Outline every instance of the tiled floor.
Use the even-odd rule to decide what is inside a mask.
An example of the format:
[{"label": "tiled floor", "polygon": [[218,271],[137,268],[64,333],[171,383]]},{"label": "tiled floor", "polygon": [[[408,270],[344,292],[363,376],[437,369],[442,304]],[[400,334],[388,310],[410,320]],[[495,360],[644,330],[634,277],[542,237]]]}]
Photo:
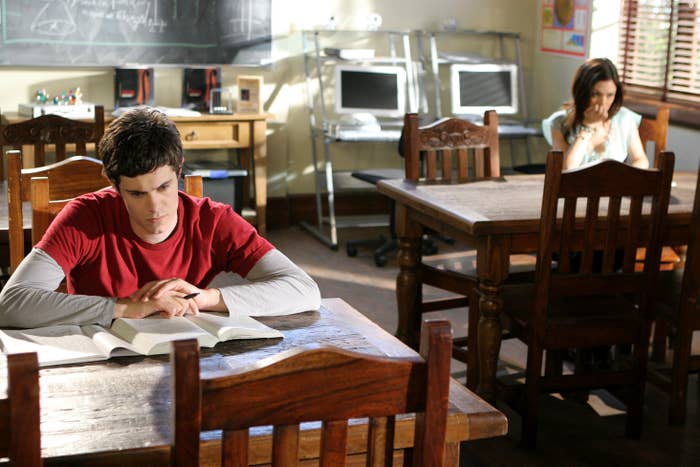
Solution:
[{"label": "tiled floor", "polygon": [[[697,375],[690,380],[687,419],[685,427],[671,427],[666,423],[668,397],[652,385],[647,386],[643,437],[639,441],[624,438],[624,407],[604,391],[595,392],[588,405],[551,396],[543,396],[538,447],[535,451],[525,451],[518,447],[520,419],[508,407],[498,406],[509,416],[510,432],[506,437],[467,443],[463,447],[463,466],[516,465],[520,466],[551,465],[583,466],[620,465],[649,466],[700,465],[700,382]],[[269,231],[268,237],[276,246],[317,280],[324,297],[341,297],[389,332],[394,332],[396,327],[395,281],[397,270],[395,258],[384,268],[375,267],[369,250],[361,250],[356,258],[348,258],[343,248],[335,253],[298,228]],[[522,367],[524,362],[524,347],[512,341],[503,344],[499,371]],[[462,309],[450,314],[456,336],[464,333],[467,309]],[[346,231],[341,231],[341,240],[372,235],[370,231]],[[453,377],[464,379],[464,366],[457,363],[453,367]],[[450,253],[453,248],[441,244],[441,254]]]}]

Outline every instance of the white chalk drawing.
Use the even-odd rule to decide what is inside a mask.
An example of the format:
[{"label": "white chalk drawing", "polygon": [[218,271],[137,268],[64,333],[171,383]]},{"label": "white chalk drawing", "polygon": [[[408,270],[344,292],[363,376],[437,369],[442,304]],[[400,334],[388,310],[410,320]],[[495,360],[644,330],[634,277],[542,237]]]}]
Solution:
[{"label": "white chalk drawing", "polygon": [[73,17],[65,2],[47,2],[39,11],[30,26],[31,31],[38,34],[57,37],[64,37],[75,32],[77,27]]}]

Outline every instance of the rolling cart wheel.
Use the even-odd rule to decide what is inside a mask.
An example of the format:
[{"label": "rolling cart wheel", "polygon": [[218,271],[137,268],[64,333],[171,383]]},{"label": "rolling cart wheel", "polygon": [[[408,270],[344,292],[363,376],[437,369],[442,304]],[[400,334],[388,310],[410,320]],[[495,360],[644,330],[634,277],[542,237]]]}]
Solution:
[{"label": "rolling cart wheel", "polygon": [[351,245],[348,245],[347,244],[346,249],[347,256],[352,257],[353,257],[357,256],[358,252],[357,248]]},{"label": "rolling cart wheel", "polygon": [[374,255],[374,261],[376,266],[381,267],[385,266],[387,264],[388,260],[386,256],[387,255]]}]

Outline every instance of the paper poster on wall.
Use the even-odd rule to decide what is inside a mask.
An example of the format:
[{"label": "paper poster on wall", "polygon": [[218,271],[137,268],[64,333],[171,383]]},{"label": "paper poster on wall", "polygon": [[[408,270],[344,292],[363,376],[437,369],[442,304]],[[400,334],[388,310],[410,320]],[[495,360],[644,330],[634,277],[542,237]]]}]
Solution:
[{"label": "paper poster on wall", "polygon": [[590,22],[591,0],[542,0],[541,17],[541,45],[540,49],[542,52],[581,57],[585,57],[590,37]]}]

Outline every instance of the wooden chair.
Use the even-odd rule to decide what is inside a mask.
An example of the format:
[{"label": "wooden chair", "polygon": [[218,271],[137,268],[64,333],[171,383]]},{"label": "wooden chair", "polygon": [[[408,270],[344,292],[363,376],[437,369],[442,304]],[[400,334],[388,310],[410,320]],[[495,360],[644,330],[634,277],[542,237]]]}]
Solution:
[{"label": "wooden chair", "polygon": [[[670,395],[669,414],[669,423],[676,425],[685,424],[687,391],[689,373],[700,373],[700,354],[691,354],[693,332],[700,329],[700,307],[698,303],[698,294],[700,287],[700,183],[696,188],[690,232],[690,240],[687,251],[684,272],[673,271],[672,275],[666,276],[660,291],[661,298],[657,303],[657,327],[662,323],[670,323],[673,331],[672,347],[673,353],[672,365],[670,369],[665,366],[650,368],[649,381],[667,391]],[[700,181],[700,168],[698,169],[698,180]]]},{"label": "wooden chair", "polygon": [[[484,113],[484,126],[478,125],[468,121],[454,118],[444,119],[419,128],[417,114],[405,114],[403,141],[405,161],[405,179],[420,183],[444,183],[449,184],[470,182],[480,178],[500,177],[500,161],[498,131],[498,114],[493,110]],[[467,364],[467,386],[474,391],[478,380],[478,369],[476,347],[476,333],[478,318],[477,278],[475,269],[469,270],[465,273],[429,265],[421,260],[419,276],[423,284],[443,289],[458,295],[452,298],[421,301],[420,308],[421,313],[470,306],[468,325],[469,331],[467,337],[454,338],[453,357]]]},{"label": "wooden chair", "polygon": [[294,349],[263,360],[251,367],[238,370],[224,376],[200,379],[198,346],[195,340],[173,342],[171,382],[174,401],[172,405],[174,425],[173,431],[172,460],[175,466],[199,466],[200,430],[224,429],[221,449],[222,465],[248,466],[248,427],[273,425],[272,466],[296,466],[299,458],[299,423],[310,421],[323,421],[319,465],[337,467],[345,465],[348,419],[370,417],[370,427],[367,439],[368,465],[391,465],[394,443],[394,414],[416,413],[413,455],[413,466],[443,466],[450,374],[451,329],[448,321],[425,321],[421,344],[421,359],[394,359],[360,354],[327,346]]},{"label": "wooden chair", "polygon": [[647,117],[642,118],[639,128],[639,132],[642,143],[646,150],[647,143],[652,142],[654,145],[654,166],[658,167],[657,162],[660,153],[666,150],[667,135],[669,120],[669,107],[666,105],[661,105],[658,109],[656,119],[647,118]]},{"label": "wooden chair", "polygon": [[[75,144],[75,155],[87,155],[87,143],[98,143],[104,132],[104,106],[95,106],[95,118],[93,122],[87,122],[70,119],[56,115],[45,115],[13,124],[0,124],[0,153],[4,146],[10,146],[20,150],[25,146],[33,145],[34,155],[34,166],[38,167],[45,165],[46,146],[51,145],[55,146],[55,161],[58,162],[66,159],[67,145]],[[5,179],[2,165],[0,163],[0,181]]]},{"label": "wooden chair", "polygon": [[[50,195],[53,187],[49,177],[31,177],[31,184],[32,226],[32,245],[38,243],[48,228],[51,222],[61,210],[72,198],[60,197],[57,199]],[[202,197],[203,189],[202,177],[198,175],[186,175],[184,185],[184,190],[193,196]],[[96,191],[105,187],[103,186],[91,191]]]},{"label": "wooden chair", "polygon": [[7,166],[8,208],[8,221],[10,256],[10,270],[14,271],[25,256],[25,236],[23,226],[22,202],[30,200],[30,179],[34,177],[46,177],[52,182],[49,199],[69,199],[85,193],[97,190],[110,185],[109,180],[102,175],[103,164],[99,160],[84,156],[74,156],[54,164],[28,169],[22,169],[22,157],[20,151],[8,151],[5,155]]},{"label": "wooden chair", "polygon": [[10,461],[9,465],[37,467],[42,465],[41,454],[39,385],[39,372],[38,359],[36,353],[23,353],[7,355],[8,379],[7,398],[0,400],[0,457],[8,457]]},{"label": "wooden chair", "polygon": [[[535,283],[503,287],[503,327],[528,345],[522,430],[522,444],[532,448],[536,442],[540,393],[571,391],[578,389],[609,388],[628,389],[626,431],[628,436],[639,436],[641,432],[643,396],[647,364],[651,317],[650,310],[659,269],[662,233],[669,202],[674,160],[673,153],[660,153],[659,169],[643,170],[610,160],[588,167],[562,172],[563,157],[561,152],[553,151],[548,154],[543,197]],[[562,374],[561,352],[567,349],[584,349],[619,344],[634,346],[632,362],[615,362],[616,368],[607,371],[576,367],[574,374]],[[634,270],[637,247],[646,247],[645,269],[639,273]],[[651,200],[648,228],[641,223],[644,196]],[[615,257],[621,249],[624,253],[621,270],[615,269]],[[577,218],[577,200],[579,213],[585,205],[585,219]],[[593,265],[598,254],[602,264],[598,271]],[[542,376],[543,355],[547,352],[547,366]],[[558,267],[554,270],[551,266],[554,255],[558,256]],[[629,205],[629,212],[621,215],[621,206]],[[558,215],[558,206],[563,199],[563,210]]]}]

